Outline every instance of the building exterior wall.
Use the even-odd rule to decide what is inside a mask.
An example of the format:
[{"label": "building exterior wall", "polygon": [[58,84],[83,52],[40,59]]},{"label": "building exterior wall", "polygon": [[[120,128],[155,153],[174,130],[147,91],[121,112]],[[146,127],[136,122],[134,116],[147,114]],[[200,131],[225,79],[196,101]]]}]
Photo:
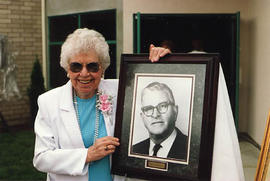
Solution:
[{"label": "building exterior wall", "polygon": [[[7,36],[12,52],[18,53],[15,59],[16,67],[17,65],[16,74],[17,82],[22,98],[11,97],[9,101],[3,99],[0,103],[0,110],[4,117],[7,122],[8,120],[8,125],[15,125],[22,124],[30,122],[29,104],[29,100],[27,94],[27,88],[30,84],[30,77],[32,69],[33,63],[37,55],[40,61],[42,58],[41,19],[41,1],[33,0],[0,0],[0,34]],[[3,80],[3,75],[1,75],[0,80]]]},{"label": "building exterior wall", "polygon": [[267,117],[270,110],[270,83],[270,73],[269,69],[270,65],[269,55],[270,45],[270,38],[269,34],[270,28],[270,24],[269,20],[270,16],[270,4],[269,0],[263,0],[261,1],[252,1],[250,12],[250,27],[249,25],[250,33],[250,41],[246,43],[250,46],[250,67],[248,76],[249,78],[249,83],[247,88],[248,92],[249,104],[249,108],[247,112],[249,122],[248,126],[247,131],[250,136],[255,139],[257,143],[261,144],[263,140]]},{"label": "building exterior wall", "polygon": [[71,0],[46,0],[46,12],[47,16],[51,16],[68,14],[84,12],[93,11],[104,10],[108,9],[112,9],[116,8],[117,2],[117,0],[75,0],[77,1]]}]

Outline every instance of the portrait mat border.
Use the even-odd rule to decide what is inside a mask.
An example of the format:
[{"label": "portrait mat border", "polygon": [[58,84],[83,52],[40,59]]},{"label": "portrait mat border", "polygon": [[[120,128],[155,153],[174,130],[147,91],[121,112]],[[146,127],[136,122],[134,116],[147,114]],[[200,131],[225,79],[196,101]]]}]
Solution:
[{"label": "portrait mat border", "polygon": [[[194,94],[195,75],[193,74],[163,74],[157,73],[153,74],[147,73],[135,73],[135,78],[133,94],[132,112],[131,113],[130,136],[129,140],[132,140],[132,141],[129,141],[129,145],[128,156],[133,157],[142,158],[148,160],[150,159],[155,161],[176,163],[188,165],[189,157],[190,142],[190,138],[192,119],[192,113]],[[182,160],[173,158],[166,158],[156,157],[156,158],[148,155],[144,155],[133,153],[132,154],[131,148],[135,143],[133,144],[133,139],[134,127],[135,118],[136,106],[139,99],[140,101],[140,96],[138,97],[137,90],[141,90],[145,85],[146,84],[157,81],[161,83],[164,83],[169,86],[172,90],[172,91],[176,91],[175,90],[171,88],[170,84],[177,82],[176,78],[177,79],[185,79],[185,83],[189,82],[188,83],[191,85],[185,85],[189,87],[188,93],[190,93],[189,104],[187,111],[188,115],[188,120],[177,120],[180,121],[186,121],[189,123],[188,124],[184,126],[187,127],[187,135],[186,135],[188,139],[187,144],[187,155],[186,159]],[[145,81],[148,83],[140,83],[144,85],[142,85],[138,89],[139,79],[144,77],[152,80],[150,80]],[[178,98],[178,100],[175,96],[175,104],[179,106],[182,110],[185,104],[181,105],[178,105],[178,101],[182,98],[183,100],[183,97]],[[165,81],[169,79],[167,78],[174,78],[173,83],[167,84],[169,83]],[[162,80],[153,80],[153,78],[165,78]],[[174,88],[183,86],[183,82],[180,86],[180,84],[176,85],[175,86]],[[179,127],[178,125],[178,129],[183,130]],[[174,96],[176,92],[173,92]],[[143,127],[139,128],[143,130]],[[142,134],[145,131],[141,131]],[[191,80],[186,80],[189,79]],[[185,93],[186,94],[187,90]],[[179,80],[178,81],[179,84]]]}]

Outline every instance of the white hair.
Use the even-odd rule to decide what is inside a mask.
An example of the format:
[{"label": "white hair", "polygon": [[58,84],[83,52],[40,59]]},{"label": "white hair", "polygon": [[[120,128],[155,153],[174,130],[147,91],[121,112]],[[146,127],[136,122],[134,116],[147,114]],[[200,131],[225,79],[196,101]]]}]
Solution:
[{"label": "white hair", "polygon": [[70,59],[75,56],[81,53],[86,53],[90,50],[94,50],[97,54],[103,70],[107,70],[106,69],[110,64],[109,47],[102,34],[94,30],[90,30],[86,28],[82,28],[84,29],[79,29],[75,30],[72,34],[68,35],[67,39],[66,39],[61,48],[60,63],[61,67],[63,67],[67,72],[68,68]]}]

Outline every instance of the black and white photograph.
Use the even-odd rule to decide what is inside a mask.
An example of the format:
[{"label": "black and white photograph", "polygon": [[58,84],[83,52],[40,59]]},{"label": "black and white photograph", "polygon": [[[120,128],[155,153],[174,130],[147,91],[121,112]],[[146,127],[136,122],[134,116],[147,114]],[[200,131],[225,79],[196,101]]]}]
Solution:
[{"label": "black and white photograph", "polygon": [[138,73],[135,76],[132,113],[130,129],[129,156],[147,159],[158,160],[169,162],[173,162],[181,164],[188,164],[189,152],[190,135],[192,120],[192,110],[194,91],[195,75],[183,74],[142,74]]}]

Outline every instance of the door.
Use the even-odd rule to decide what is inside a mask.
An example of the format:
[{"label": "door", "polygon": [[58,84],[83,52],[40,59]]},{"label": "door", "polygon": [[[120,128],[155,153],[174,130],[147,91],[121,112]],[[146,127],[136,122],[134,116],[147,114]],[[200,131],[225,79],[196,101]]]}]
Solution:
[{"label": "door", "polygon": [[235,120],[236,128],[238,128],[238,101],[239,83],[238,79],[239,69],[239,25],[240,13],[230,14],[144,14],[138,13],[133,15],[134,27],[134,53],[148,53],[150,43],[154,43],[156,46],[160,46],[164,43],[171,47],[173,52],[182,53],[187,53],[192,51],[195,49],[209,53],[219,53],[221,57],[221,65],[222,65],[228,89],[231,104]]}]

